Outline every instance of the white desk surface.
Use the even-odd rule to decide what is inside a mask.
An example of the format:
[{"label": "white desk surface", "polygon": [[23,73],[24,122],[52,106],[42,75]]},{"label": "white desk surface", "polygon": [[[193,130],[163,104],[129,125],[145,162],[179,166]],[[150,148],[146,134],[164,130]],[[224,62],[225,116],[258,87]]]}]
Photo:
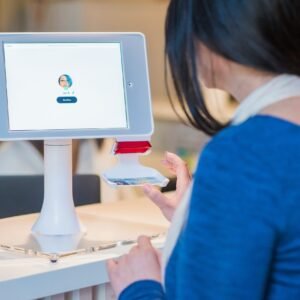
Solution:
[{"label": "white desk surface", "polygon": [[[16,254],[0,250],[0,299],[22,300],[39,298],[97,285],[108,282],[105,264],[107,259],[121,255],[127,252],[133,245],[123,246],[95,253],[79,255],[63,258],[54,264],[49,262],[46,258],[31,257],[20,254]],[[85,236],[90,241],[127,239],[143,234],[149,235],[166,231],[169,224],[155,205],[145,198],[141,198],[111,203],[96,204],[79,207],[77,210],[81,220],[88,230]],[[19,245],[26,244],[31,227],[37,217],[37,213],[0,220],[0,244],[11,242],[17,238]],[[163,243],[163,238],[152,241],[159,248]]]}]

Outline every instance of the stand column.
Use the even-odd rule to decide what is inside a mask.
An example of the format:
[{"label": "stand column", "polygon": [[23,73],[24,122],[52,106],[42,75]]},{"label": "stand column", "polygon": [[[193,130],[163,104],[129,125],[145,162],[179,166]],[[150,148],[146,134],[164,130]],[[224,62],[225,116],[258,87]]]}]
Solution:
[{"label": "stand column", "polygon": [[81,233],[83,230],[78,219],[74,206],[72,186],[72,140],[46,140],[44,143],[44,200],[40,216],[32,228],[32,233],[43,235],[72,235]]}]

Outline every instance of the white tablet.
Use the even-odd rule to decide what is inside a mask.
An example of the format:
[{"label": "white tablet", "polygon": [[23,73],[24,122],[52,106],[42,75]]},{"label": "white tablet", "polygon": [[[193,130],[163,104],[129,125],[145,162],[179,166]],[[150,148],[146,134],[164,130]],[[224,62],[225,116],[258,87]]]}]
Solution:
[{"label": "white tablet", "polygon": [[144,136],[151,135],[153,131],[153,123],[145,40],[143,35],[138,33],[9,33],[0,35],[0,140],[68,138],[86,138],[101,137]]}]

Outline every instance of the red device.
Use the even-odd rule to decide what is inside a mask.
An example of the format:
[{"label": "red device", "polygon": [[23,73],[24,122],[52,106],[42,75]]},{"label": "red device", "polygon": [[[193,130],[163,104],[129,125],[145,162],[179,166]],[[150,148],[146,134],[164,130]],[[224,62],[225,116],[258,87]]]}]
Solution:
[{"label": "red device", "polygon": [[143,154],[149,151],[152,147],[152,146],[149,141],[125,141],[121,142],[117,142],[115,143],[113,148],[113,152],[115,155],[122,154],[126,154],[141,153]]}]

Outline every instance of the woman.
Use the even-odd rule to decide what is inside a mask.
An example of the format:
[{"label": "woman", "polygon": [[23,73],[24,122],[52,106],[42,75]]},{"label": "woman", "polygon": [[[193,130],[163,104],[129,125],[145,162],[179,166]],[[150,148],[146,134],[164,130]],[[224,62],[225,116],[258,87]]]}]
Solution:
[{"label": "woman", "polygon": [[[214,136],[201,154],[191,190],[180,202],[179,199],[188,185],[189,177],[185,168],[177,158],[169,154],[167,158],[178,174],[178,199],[169,199],[147,186],[145,192],[162,210],[167,217],[173,221],[166,247],[165,259],[162,266],[158,255],[147,238],[142,237],[128,255],[108,262],[108,268],[113,288],[120,299],[182,299],[251,300],[262,299],[295,300],[300,298],[300,79],[300,1],[293,0],[172,0],[169,7],[166,24],[166,51],[179,100],[191,124],[200,130]],[[228,92],[241,103],[232,121],[225,125],[214,119],[208,110],[202,97],[198,77],[207,87],[223,89]]]}]

